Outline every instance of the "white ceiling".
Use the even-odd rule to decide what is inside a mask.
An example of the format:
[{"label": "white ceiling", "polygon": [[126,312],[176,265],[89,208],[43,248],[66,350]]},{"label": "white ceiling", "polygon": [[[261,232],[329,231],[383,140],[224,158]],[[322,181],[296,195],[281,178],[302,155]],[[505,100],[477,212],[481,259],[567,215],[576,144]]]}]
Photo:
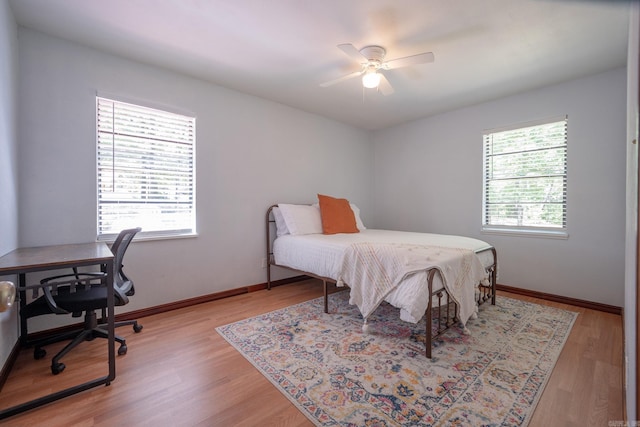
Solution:
[{"label": "white ceiling", "polygon": [[[628,2],[609,0],[254,0],[9,0],[18,24],[122,56],[169,69],[367,129],[378,129],[426,116],[626,65]],[[358,77],[323,89],[318,84],[360,69],[358,65],[335,46],[350,42],[358,48],[373,44],[386,47],[388,60],[431,50],[436,62],[385,72],[396,92],[388,96],[363,89]]]}]

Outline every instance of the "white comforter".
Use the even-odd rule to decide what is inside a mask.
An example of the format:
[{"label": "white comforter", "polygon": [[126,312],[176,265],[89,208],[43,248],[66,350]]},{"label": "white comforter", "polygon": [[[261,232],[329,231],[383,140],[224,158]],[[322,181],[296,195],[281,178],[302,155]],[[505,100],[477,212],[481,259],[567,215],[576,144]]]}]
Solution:
[{"label": "white comforter", "polygon": [[459,307],[459,319],[464,326],[470,317],[476,313],[475,292],[478,283],[486,280],[487,274],[476,253],[467,249],[397,243],[357,243],[349,246],[344,253],[338,284],[347,283],[350,288],[350,304],[357,305],[366,322],[368,318],[384,299],[390,293],[401,284],[404,279],[418,272],[436,268],[443,279],[446,290]]},{"label": "white comforter", "polygon": [[[393,244],[398,243],[468,249],[476,253],[485,269],[493,264],[493,256],[488,243],[468,237],[371,229],[366,229],[359,233],[330,235],[314,234],[297,236],[285,235],[277,238],[273,243],[274,260],[276,264],[285,266],[338,281],[340,277],[342,262],[346,250],[351,244],[368,242]],[[400,316],[402,320],[417,323],[425,313],[428,304],[427,275],[426,271],[419,271],[404,278],[384,299],[394,306],[400,308]],[[437,273],[434,282],[434,291],[444,286]]]}]

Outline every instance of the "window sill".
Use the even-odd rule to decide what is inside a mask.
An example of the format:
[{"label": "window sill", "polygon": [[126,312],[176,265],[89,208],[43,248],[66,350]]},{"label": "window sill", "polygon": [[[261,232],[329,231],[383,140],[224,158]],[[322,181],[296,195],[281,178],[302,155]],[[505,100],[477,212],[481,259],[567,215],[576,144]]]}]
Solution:
[{"label": "window sill", "polygon": [[[138,233],[133,240],[134,242],[145,241],[168,240],[191,238],[199,237],[197,233],[171,234],[153,234],[145,235],[142,233]],[[96,241],[101,242],[109,243],[109,244],[114,242],[117,236],[118,235],[106,235],[106,236],[97,237]]]},{"label": "window sill", "polygon": [[480,230],[482,234],[488,234],[509,236],[541,238],[556,239],[567,240],[569,237],[568,231],[552,230],[545,229],[541,230],[526,229],[510,228],[484,227]]}]

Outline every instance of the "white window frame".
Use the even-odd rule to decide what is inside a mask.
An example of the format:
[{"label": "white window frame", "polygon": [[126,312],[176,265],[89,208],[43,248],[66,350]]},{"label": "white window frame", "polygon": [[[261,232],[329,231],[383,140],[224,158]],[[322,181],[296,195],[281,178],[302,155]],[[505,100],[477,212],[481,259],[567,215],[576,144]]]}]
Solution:
[{"label": "white window frame", "polygon": [[[556,117],[483,131],[483,185],[482,208],[482,232],[512,235],[568,239],[567,216],[567,142],[568,116]],[[499,156],[520,156],[518,161],[525,165],[535,164],[533,160],[527,161],[528,153],[556,152],[562,155],[562,164],[557,164],[555,171],[536,175],[528,175],[514,174],[505,167],[499,167]],[[501,182],[520,182],[525,184],[544,179],[553,180],[557,186],[560,181],[560,191],[555,187],[555,196],[553,201],[523,201],[526,191],[516,195],[510,200],[509,197],[497,198],[500,194],[495,187]],[[561,224],[535,224],[522,219],[527,204],[532,210],[536,205],[541,209],[548,205],[561,205]],[[501,137],[522,138],[524,149],[505,152],[494,151],[494,143]],[[564,127],[563,131],[554,133],[538,145],[532,131],[536,129],[548,129],[555,124]],[[518,218],[490,214],[500,205],[512,204],[519,213]],[[528,194],[533,197],[534,191]],[[506,200],[514,202],[507,204]]]},{"label": "white window frame", "polygon": [[96,107],[97,241],[113,241],[121,229],[141,227],[142,231],[136,236],[136,240],[191,237],[196,235],[196,182],[195,165],[196,121],[194,116],[175,113],[164,108],[160,109],[149,107],[137,102],[126,102],[114,97],[96,94]]}]

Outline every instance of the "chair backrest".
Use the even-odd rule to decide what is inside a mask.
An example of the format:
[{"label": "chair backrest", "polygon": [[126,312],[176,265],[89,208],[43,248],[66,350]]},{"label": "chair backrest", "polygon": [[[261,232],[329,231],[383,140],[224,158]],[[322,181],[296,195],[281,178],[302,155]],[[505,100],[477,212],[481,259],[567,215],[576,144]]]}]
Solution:
[{"label": "chair backrest", "polygon": [[127,296],[132,296],[135,292],[134,283],[123,273],[123,261],[125,253],[129,245],[137,233],[141,231],[140,227],[137,228],[122,230],[119,234],[111,247],[111,250],[114,256],[114,288],[116,295],[116,299],[120,299],[123,301],[116,301],[116,305],[125,305],[128,301]]}]

